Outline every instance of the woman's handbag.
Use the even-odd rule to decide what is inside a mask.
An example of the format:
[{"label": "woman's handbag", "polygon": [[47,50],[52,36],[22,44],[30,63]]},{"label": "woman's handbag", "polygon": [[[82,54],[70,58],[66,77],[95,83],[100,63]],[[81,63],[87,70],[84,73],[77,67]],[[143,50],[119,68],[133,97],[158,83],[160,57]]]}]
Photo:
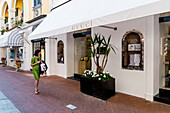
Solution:
[{"label": "woman's handbag", "polygon": [[40,66],[41,72],[45,72],[46,70],[46,65],[43,63],[41,63]]},{"label": "woman's handbag", "polygon": [[32,66],[30,66],[30,71],[32,71]]}]

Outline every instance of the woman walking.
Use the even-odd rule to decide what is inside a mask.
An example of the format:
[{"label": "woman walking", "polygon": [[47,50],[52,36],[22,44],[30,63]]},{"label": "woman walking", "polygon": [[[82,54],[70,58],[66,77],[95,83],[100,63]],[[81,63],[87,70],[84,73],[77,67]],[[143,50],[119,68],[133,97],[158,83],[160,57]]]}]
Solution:
[{"label": "woman walking", "polygon": [[38,94],[39,93],[38,88],[39,81],[40,77],[40,65],[41,61],[40,58],[41,51],[40,50],[36,50],[34,56],[33,58],[32,56],[31,62],[32,70],[35,80],[35,94]]}]

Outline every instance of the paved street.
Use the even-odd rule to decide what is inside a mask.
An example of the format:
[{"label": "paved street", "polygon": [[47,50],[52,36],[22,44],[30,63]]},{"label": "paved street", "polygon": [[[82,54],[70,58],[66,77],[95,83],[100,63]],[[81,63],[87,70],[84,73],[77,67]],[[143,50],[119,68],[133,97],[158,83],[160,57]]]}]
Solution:
[{"label": "paved street", "polygon": [[[113,97],[106,102],[100,100],[86,95],[82,94],[79,89],[79,82],[74,80],[66,79],[60,77],[54,76],[45,77],[41,77],[40,85],[39,90],[40,88],[40,94],[38,95],[34,95],[34,79],[31,73],[27,72],[17,72],[12,68],[6,67],[2,68],[0,65],[0,90],[20,112],[25,113],[170,113],[170,106],[168,105],[163,104],[155,102],[150,102],[143,99],[138,98],[131,96],[119,93],[118,93]],[[70,104],[71,104],[77,107],[76,109],[72,110],[66,107],[66,106]],[[0,98],[0,104],[2,101]],[[1,104],[0,105],[0,110],[1,108]],[[8,106],[5,107],[8,108]]]}]

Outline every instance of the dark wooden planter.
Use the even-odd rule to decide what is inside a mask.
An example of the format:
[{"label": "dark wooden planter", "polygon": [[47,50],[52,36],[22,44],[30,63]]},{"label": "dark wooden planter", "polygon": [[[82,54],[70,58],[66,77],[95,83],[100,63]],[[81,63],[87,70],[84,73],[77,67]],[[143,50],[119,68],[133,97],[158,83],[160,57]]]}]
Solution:
[{"label": "dark wooden planter", "polygon": [[94,80],[83,77],[80,77],[80,88],[81,92],[85,93],[85,94],[93,96],[99,98],[103,100],[107,100],[108,99],[114,95],[115,95],[115,80],[114,78],[111,80],[106,81]]}]

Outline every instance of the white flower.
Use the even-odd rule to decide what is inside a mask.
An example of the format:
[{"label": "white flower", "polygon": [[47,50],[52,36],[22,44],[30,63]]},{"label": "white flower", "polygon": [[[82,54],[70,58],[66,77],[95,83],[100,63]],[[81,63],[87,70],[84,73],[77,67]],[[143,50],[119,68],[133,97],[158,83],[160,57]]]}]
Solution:
[{"label": "white flower", "polygon": [[98,74],[95,76],[98,77],[100,75]]},{"label": "white flower", "polygon": [[102,74],[99,75],[102,76]]},{"label": "white flower", "polygon": [[98,73],[94,72],[94,76],[95,75]]},{"label": "white flower", "polygon": [[101,80],[101,78],[98,78],[98,80]]},{"label": "white flower", "polygon": [[105,78],[106,78],[106,75],[102,76]]},{"label": "white flower", "polygon": [[109,74],[108,70],[106,73],[107,74]]},{"label": "white flower", "polygon": [[83,72],[86,73],[88,71],[86,70]]}]

